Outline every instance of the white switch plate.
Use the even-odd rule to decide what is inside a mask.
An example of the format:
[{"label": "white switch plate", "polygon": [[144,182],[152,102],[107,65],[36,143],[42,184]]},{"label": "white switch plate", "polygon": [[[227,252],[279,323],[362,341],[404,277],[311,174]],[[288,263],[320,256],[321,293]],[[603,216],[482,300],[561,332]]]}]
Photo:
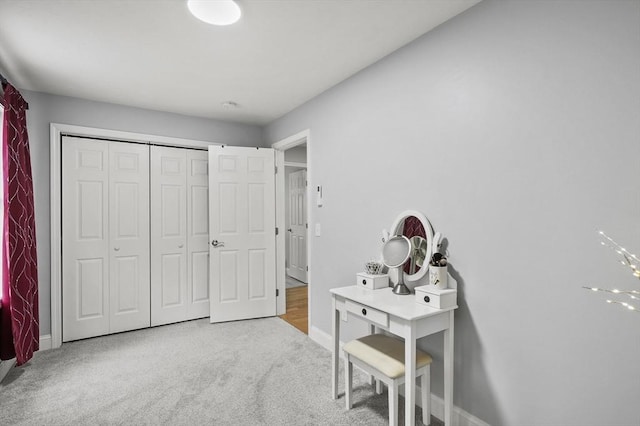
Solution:
[{"label": "white switch plate", "polygon": [[316,223],[315,226],[315,236],[321,236],[321,227],[320,223]]}]

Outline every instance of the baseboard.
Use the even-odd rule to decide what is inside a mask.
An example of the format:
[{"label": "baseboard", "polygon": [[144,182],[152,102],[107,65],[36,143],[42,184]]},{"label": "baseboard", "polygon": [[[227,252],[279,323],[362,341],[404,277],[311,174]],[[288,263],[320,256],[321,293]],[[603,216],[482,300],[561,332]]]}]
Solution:
[{"label": "baseboard", "polygon": [[[453,406],[451,423],[460,426],[490,426],[489,424],[476,417],[456,406]],[[326,349],[332,352],[333,343],[333,339],[331,335],[321,330],[314,326],[312,326],[309,333],[309,337],[315,342]],[[431,394],[431,411],[433,416],[442,421],[444,421],[444,400],[436,395]],[[419,407],[421,403],[420,398],[416,398],[416,402]],[[419,395],[420,389],[418,386],[416,389],[416,395]],[[401,394],[405,393],[401,389]],[[342,342],[340,342],[340,346],[342,346]]]},{"label": "baseboard", "polygon": [[320,345],[326,349],[332,352],[333,339],[331,335],[321,330],[315,326],[311,326],[309,332],[309,336],[312,340]]},{"label": "baseboard", "polygon": [[[452,411],[452,416],[451,423],[460,426],[490,426],[489,424],[470,414],[455,405]],[[444,400],[436,395],[431,394],[431,411],[433,416],[442,421],[444,421]],[[419,398],[416,398],[416,403],[420,406],[421,402]],[[420,395],[418,386],[416,390],[416,395]]]},{"label": "baseboard", "polygon": [[16,362],[15,358],[8,360],[0,361],[0,383],[15,364]]},{"label": "baseboard", "polygon": [[39,341],[39,350],[41,351],[48,350],[52,349],[52,337],[49,333],[48,335],[41,335]]}]

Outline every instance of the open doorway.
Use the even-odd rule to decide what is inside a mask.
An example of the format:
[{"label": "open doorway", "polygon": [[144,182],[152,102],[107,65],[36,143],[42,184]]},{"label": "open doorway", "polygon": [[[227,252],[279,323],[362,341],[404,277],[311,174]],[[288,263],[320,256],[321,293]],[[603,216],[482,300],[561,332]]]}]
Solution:
[{"label": "open doorway", "polygon": [[308,238],[308,134],[300,134],[272,145],[281,152],[279,168],[283,169],[282,178],[276,181],[280,195],[277,210],[277,222],[283,226],[284,244],[280,244],[279,255],[279,262],[284,270],[284,287],[284,296],[285,300],[283,309],[279,309],[279,317],[306,334],[309,330],[309,286],[308,247],[309,243]]}]

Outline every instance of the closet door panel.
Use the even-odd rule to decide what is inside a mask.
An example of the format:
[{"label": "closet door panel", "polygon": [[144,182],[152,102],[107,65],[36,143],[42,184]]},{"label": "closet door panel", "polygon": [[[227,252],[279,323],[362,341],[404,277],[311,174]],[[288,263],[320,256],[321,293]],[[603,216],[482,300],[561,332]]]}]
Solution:
[{"label": "closet door panel", "polygon": [[149,146],[129,143],[109,142],[110,171],[109,186],[110,277],[110,313],[111,317],[110,332],[117,332],[142,328],[150,326],[150,283],[149,226]]},{"label": "closet door panel", "polygon": [[185,149],[151,146],[151,153],[151,319],[151,325],[158,325],[181,321],[188,319],[187,274],[187,199],[186,181],[187,157]]},{"label": "closet door panel", "polygon": [[208,203],[208,155],[206,151],[200,151],[188,150],[187,155],[187,195],[188,239],[187,243],[188,253],[188,276],[187,280],[188,314],[188,319],[209,317],[209,256]]},{"label": "closet door panel", "polygon": [[108,147],[106,142],[64,136],[62,146],[62,278],[63,342],[109,333],[109,298],[108,187]]}]

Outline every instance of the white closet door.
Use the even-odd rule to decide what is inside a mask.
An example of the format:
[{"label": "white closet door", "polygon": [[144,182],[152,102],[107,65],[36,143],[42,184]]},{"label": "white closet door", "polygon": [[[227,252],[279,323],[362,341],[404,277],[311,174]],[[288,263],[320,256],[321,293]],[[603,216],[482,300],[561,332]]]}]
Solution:
[{"label": "white closet door", "polygon": [[109,270],[110,304],[110,332],[117,332],[150,326],[150,267],[149,244],[149,146],[127,143],[109,142],[110,175],[109,180],[109,224],[110,246]]},{"label": "white closet door", "polygon": [[208,219],[208,155],[206,151],[187,150],[187,227],[188,231],[187,246],[188,259],[187,278],[187,297],[188,303],[186,319],[209,317],[209,242]]},{"label": "white closet door", "polygon": [[108,186],[109,182],[108,169],[108,142],[68,137],[64,136],[62,142],[62,237],[63,241],[62,258],[63,342],[109,333],[109,271]]},{"label": "white closet door", "polygon": [[187,320],[187,244],[186,171],[187,157],[185,149],[151,146],[151,153],[151,326]]}]

